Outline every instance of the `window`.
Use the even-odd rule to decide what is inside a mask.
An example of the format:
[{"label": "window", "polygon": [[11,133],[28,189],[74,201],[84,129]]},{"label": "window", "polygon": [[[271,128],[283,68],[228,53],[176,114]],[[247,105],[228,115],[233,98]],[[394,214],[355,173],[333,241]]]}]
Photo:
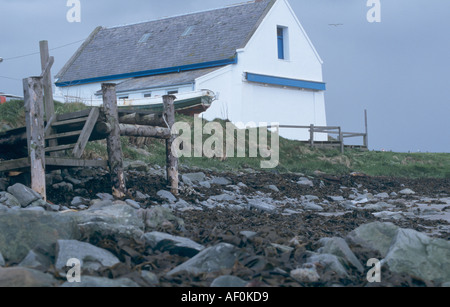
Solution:
[{"label": "window", "polygon": [[168,91],[167,94],[169,95],[173,95],[178,94],[178,90],[171,90],[173,91]]},{"label": "window", "polygon": [[129,96],[122,96],[117,99],[121,100],[124,100],[129,99]]},{"label": "window", "polygon": [[194,26],[190,26],[186,28],[186,29],[181,36],[184,37],[190,35],[194,29]]},{"label": "window", "polygon": [[152,97],[152,93],[145,93],[144,96],[144,98],[151,98]]},{"label": "window", "polygon": [[139,41],[140,44],[147,42],[148,38],[149,39],[151,35],[151,33],[145,33],[141,38]]},{"label": "window", "polygon": [[287,28],[283,27],[277,27],[277,37],[278,55],[278,59],[286,60],[286,56],[287,34]]}]

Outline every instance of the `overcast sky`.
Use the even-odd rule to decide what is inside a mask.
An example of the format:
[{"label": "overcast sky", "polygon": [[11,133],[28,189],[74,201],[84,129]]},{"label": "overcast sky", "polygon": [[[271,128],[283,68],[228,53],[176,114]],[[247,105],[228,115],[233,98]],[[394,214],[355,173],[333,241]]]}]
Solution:
[{"label": "overcast sky", "polygon": [[[326,101],[328,124],[342,126],[345,132],[364,132],[364,109],[369,111],[369,145],[372,150],[389,150],[407,152],[450,152],[450,39],[449,0],[381,0],[381,23],[371,23],[367,22],[367,0],[290,0],[291,5],[316,48],[324,61],[324,80],[327,84]],[[66,46],[51,51],[55,61],[52,73],[57,73],[95,27],[120,25],[226,6],[241,2],[237,0],[170,0],[166,1],[144,0],[81,0],[81,23],[69,23],[65,17],[69,9],[66,0],[0,0],[0,56],[5,60],[0,65],[0,91],[22,96],[22,78],[40,74],[39,55],[21,56],[39,52],[39,40],[48,40],[51,49]],[[329,24],[344,24],[337,27]]]}]

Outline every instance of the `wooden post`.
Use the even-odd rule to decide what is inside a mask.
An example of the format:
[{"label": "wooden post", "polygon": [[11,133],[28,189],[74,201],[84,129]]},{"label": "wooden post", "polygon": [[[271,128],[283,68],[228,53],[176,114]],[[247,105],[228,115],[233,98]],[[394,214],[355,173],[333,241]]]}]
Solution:
[{"label": "wooden post", "polygon": [[111,130],[107,138],[107,147],[110,171],[111,175],[112,187],[113,196],[120,199],[126,197],[126,187],[124,170],[123,165],[123,157],[120,136],[117,102],[115,84],[102,84],[103,103],[106,120],[111,129]]},{"label": "wooden post", "polygon": [[[172,151],[172,145],[176,137],[175,135],[171,135],[171,137],[166,140],[166,157],[167,167],[166,165],[167,173],[167,179],[170,186],[172,194],[178,195],[179,182],[178,175],[178,158],[175,157]],[[175,123],[175,112],[174,101],[176,97],[172,95],[163,95],[164,115],[170,130]]]},{"label": "wooden post", "polygon": [[27,131],[27,138],[28,150],[31,167],[31,188],[42,196],[46,201],[45,163],[45,146],[44,123],[44,111],[43,90],[43,86],[42,84],[43,78],[39,77],[32,77],[24,79],[23,80],[25,107],[25,111]]},{"label": "wooden post", "polygon": [[345,149],[344,140],[344,136],[342,130],[341,126],[340,128],[339,126],[339,135],[340,149],[340,153],[343,154],[344,154],[344,147]]},{"label": "wooden post", "polygon": [[314,147],[314,124],[311,124],[310,127],[310,146],[313,147]]},{"label": "wooden post", "polygon": [[367,110],[365,110],[365,132],[364,141],[364,145],[367,149],[369,148],[368,139],[368,117]]},{"label": "wooden post", "polygon": [[[43,73],[43,80],[44,100],[45,112],[47,121],[54,117],[55,113],[53,97],[52,84],[51,67],[47,67],[48,64],[52,65],[49,53],[48,41],[40,41],[39,46],[40,44],[40,48],[41,68]],[[53,139],[54,140],[49,140],[49,146],[54,147],[58,145],[57,140]],[[52,128],[50,127],[47,132],[47,136],[53,133]],[[51,153],[51,156],[57,156],[57,153]]]}]

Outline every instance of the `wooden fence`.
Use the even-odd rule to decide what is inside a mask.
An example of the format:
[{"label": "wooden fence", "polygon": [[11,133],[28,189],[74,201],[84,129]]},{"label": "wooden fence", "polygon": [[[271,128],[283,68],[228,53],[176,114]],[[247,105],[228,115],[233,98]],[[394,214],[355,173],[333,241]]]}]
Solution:
[{"label": "wooden fence", "polygon": [[[368,141],[368,123],[367,110],[365,110],[365,133],[343,132],[341,127],[337,126],[318,126],[312,125],[308,126],[288,125],[279,125],[278,128],[299,129],[309,129],[310,134],[310,138],[308,144],[312,147],[322,146],[326,146],[339,147],[342,154],[344,153],[345,149],[345,139],[349,138],[362,137],[363,139],[363,144],[359,146],[363,148],[368,149],[369,146]],[[315,133],[320,133],[331,134],[337,135],[336,141],[315,141]]]},{"label": "wooden fence", "polygon": [[[0,172],[18,170],[31,172],[31,188],[46,199],[46,187],[45,176],[46,168],[87,167],[102,167],[109,166],[111,176],[112,194],[118,198],[124,198],[127,192],[123,164],[123,159],[120,136],[147,137],[162,139],[166,140],[167,156],[167,180],[173,194],[177,195],[179,191],[178,172],[178,159],[173,156],[171,149],[175,136],[171,133],[171,129],[175,122],[174,96],[170,95],[163,96],[164,108],[162,113],[118,109],[115,84],[102,84],[103,100],[103,106],[66,114],[55,115],[51,84],[50,70],[54,61],[53,57],[49,57],[47,42],[41,42],[42,75],[38,77],[32,77],[23,79],[26,126],[0,133],[0,145],[6,149],[17,150],[27,154],[23,156],[17,155],[14,160],[0,161]],[[108,161],[90,160],[81,159],[88,141],[107,140]]]}]

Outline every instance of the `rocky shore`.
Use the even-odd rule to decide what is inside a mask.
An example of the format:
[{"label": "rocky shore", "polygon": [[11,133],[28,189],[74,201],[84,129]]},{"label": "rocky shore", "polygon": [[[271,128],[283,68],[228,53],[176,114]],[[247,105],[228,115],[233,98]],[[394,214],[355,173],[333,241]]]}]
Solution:
[{"label": "rocky shore", "polygon": [[[13,178],[0,178],[0,286],[75,287],[194,287],[234,287],[409,286],[450,286],[450,179],[407,179],[371,177],[359,174],[336,177],[317,172],[313,177],[300,174],[282,174],[245,169],[237,173],[218,173],[211,170],[182,169],[180,195],[176,197],[169,192],[165,182],[164,170],[138,161],[127,164],[127,185],[129,192],[127,199],[117,200],[111,196],[108,172],[101,169],[78,169],[55,171],[47,175],[47,201]],[[68,282],[67,274],[71,268],[68,259],[79,259],[81,266],[81,282]],[[374,268],[369,259],[378,259],[381,266],[380,282],[369,282],[367,278]]]}]

